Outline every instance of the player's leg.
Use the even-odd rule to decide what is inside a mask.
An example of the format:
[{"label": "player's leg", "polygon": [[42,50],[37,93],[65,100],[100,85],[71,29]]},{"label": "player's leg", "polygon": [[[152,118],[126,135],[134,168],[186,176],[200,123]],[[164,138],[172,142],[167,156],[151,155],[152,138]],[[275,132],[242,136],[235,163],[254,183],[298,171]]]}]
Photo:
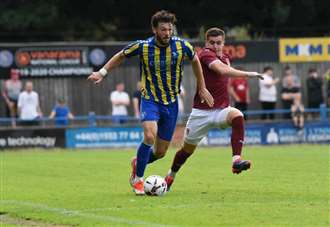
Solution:
[{"label": "player's leg", "polygon": [[159,118],[158,104],[154,102],[143,99],[141,99],[141,110],[142,116],[141,121],[142,119],[142,125],[144,133],[144,138],[142,142],[139,146],[137,150],[137,154],[135,158],[133,158],[131,163],[132,167],[132,171],[130,179],[130,182],[134,190],[137,195],[144,195],[143,184],[143,178],[144,172],[150,156],[151,148],[156,140],[157,130],[157,122]]},{"label": "player's leg", "polygon": [[149,158],[148,163],[151,163],[155,161],[164,157],[169,147],[170,143],[170,141],[162,139],[158,136],[157,135],[154,145],[153,150],[152,148],[150,154]]},{"label": "player's leg", "polygon": [[175,131],[178,114],[178,103],[176,102],[165,106],[161,106],[160,109],[160,117],[157,124],[158,126],[157,135],[155,143],[154,149],[151,150],[149,158],[148,163],[151,163],[165,156],[170,144],[170,142]]},{"label": "player's leg", "polygon": [[238,174],[242,171],[245,170],[249,169],[251,165],[251,162],[247,160],[242,160],[241,157],[242,149],[244,142],[244,118],[242,112],[235,108],[231,107],[228,107],[221,111],[220,112],[218,117],[218,121],[220,124],[220,128],[224,125],[223,121],[227,122],[224,124],[230,125],[232,128],[231,140],[232,152],[232,157],[233,163],[232,168],[232,172]]},{"label": "player's leg", "polygon": [[209,111],[193,109],[186,126],[184,138],[184,144],[182,148],[177,151],[173,160],[172,165],[165,179],[167,183],[168,188],[166,189],[170,190],[170,188],[173,183],[175,177],[177,173],[187,160],[193,153],[197,147],[198,143],[207,135],[207,133],[211,126],[209,117],[210,117]]},{"label": "player's leg", "polygon": [[174,181],[176,175],[179,170],[190,156],[191,156],[197,147],[197,145],[191,144],[184,142],[184,144],[182,148],[177,151],[173,160],[172,165],[165,178],[165,180],[167,184],[167,191],[169,191]]}]

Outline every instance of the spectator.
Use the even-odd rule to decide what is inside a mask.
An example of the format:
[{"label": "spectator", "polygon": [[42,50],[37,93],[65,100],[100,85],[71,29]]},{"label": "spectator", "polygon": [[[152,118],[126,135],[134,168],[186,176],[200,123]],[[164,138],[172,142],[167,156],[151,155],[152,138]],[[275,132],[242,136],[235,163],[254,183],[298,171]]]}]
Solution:
[{"label": "spectator", "polygon": [[[299,85],[295,82],[295,78],[293,74],[288,74],[282,79],[286,81],[282,83],[283,87],[282,89],[281,96],[283,108],[284,109],[290,110],[293,103],[294,96],[299,93],[300,95],[300,87],[297,86]],[[290,119],[291,118],[290,113],[286,113],[282,116],[286,119]],[[285,87],[284,85],[285,83]]]},{"label": "spectator", "polygon": [[[306,82],[307,86],[308,98],[308,108],[319,108],[323,101],[322,80],[318,75],[317,70],[313,68],[310,68],[308,73],[309,75]],[[319,113],[313,113],[313,118],[317,116],[314,115]]]},{"label": "spectator", "polygon": [[[250,102],[249,86],[248,83],[247,79],[242,77],[243,78],[239,78],[231,77],[230,80],[228,88],[229,93],[232,97],[234,100],[234,107],[244,112],[248,109],[248,105]],[[244,114],[245,121],[247,119],[247,115]],[[236,69],[243,70],[242,68],[238,68]]]},{"label": "spectator", "polygon": [[302,130],[304,126],[304,107],[301,102],[301,94],[299,93],[297,93],[293,95],[293,103],[291,107],[291,114],[294,126],[300,130]]},{"label": "spectator", "polygon": [[33,84],[30,80],[25,83],[25,91],[24,91],[19,94],[18,103],[18,112],[20,117],[21,123],[21,125],[30,126],[35,125],[39,125],[39,119],[42,115],[39,104],[39,97],[37,92],[33,91]]},{"label": "spectator", "polygon": [[[274,110],[276,105],[277,97],[277,92],[276,85],[279,81],[278,77],[274,79],[274,77],[273,68],[268,66],[266,67],[265,67],[263,71],[264,75],[264,80],[259,80],[259,89],[260,87],[259,94],[259,100],[261,104],[263,110]],[[274,119],[274,114],[272,113],[270,114],[262,114],[262,119]]]},{"label": "spectator", "polygon": [[126,122],[128,113],[127,110],[127,105],[128,107],[130,103],[129,94],[124,91],[125,87],[123,83],[118,83],[116,86],[116,90],[112,92],[111,91],[110,98],[112,105],[112,110],[113,122],[117,124],[122,124]]},{"label": "spectator", "polygon": [[288,83],[290,82],[286,81],[289,79],[287,78],[292,78],[289,80],[293,80],[293,87],[300,88],[301,86],[301,81],[298,75],[294,74],[293,73],[291,68],[289,67],[291,66],[286,66],[284,69],[284,75],[282,81],[282,86],[283,88],[287,88],[289,86]]},{"label": "spectator", "polygon": [[133,106],[134,114],[135,118],[140,118],[140,110],[141,96],[141,92],[142,86],[140,81],[138,82],[137,83],[137,89],[133,94],[133,100],[132,98]]},{"label": "spectator", "polygon": [[328,69],[324,74],[324,76],[323,76],[327,82],[327,93],[326,91],[327,97],[327,106],[330,107],[330,69]]},{"label": "spectator", "polygon": [[50,119],[54,119],[55,117],[55,125],[58,126],[64,126],[68,125],[69,121],[69,119],[74,119],[74,115],[71,112],[69,108],[66,104],[64,98],[58,98],[57,103],[57,104],[53,109],[49,117]]},{"label": "spectator", "polygon": [[10,117],[12,118],[11,123],[14,128],[16,124],[15,118],[19,117],[18,116],[17,111],[17,104],[19,95],[22,89],[22,83],[19,78],[19,71],[11,68],[10,73],[10,79],[6,80],[3,87],[2,95],[5,101],[6,105],[6,117]]}]

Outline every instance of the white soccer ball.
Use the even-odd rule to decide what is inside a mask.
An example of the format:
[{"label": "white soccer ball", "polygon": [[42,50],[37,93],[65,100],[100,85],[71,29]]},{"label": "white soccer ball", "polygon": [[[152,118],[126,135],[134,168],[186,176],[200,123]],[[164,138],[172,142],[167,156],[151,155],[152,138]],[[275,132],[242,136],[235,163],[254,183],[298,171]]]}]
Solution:
[{"label": "white soccer ball", "polygon": [[152,176],[147,177],[144,182],[144,190],[147,195],[156,196],[161,196],[165,194],[167,190],[167,185],[165,179],[160,176],[156,175],[152,175]]}]

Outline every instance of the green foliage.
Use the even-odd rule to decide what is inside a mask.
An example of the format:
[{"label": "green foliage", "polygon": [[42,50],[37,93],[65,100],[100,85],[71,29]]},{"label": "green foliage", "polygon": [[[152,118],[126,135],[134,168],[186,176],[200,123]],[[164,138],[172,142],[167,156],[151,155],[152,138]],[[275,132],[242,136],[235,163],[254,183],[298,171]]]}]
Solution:
[{"label": "green foliage", "polygon": [[[274,146],[260,147],[246,146],[243,156],[254,161],[252,169],[239,175],[232,175],[231,170],[231,152],[229,147],[199,148],[178,174],[171,191],[163,197],[137,197],[132,193],[128,183],[129,170],[129,160],[135,153],[134,149],[129,150],[49,150],[9,151],[0,153],[1,189],[0,211],[8,215],[41,223],[47,223],[78,226],[127,226],[131,225],[154,226],[315,226],[329,226],[329,147],[325,145],[294,145],[290,146]],[[175,151],[171,150],[167,156],[147,168],[146,176],[153,174],[164,175],[170,166]]]},{"label": "green foliage", "polygon": [[218,26],[228,31],[240,29],[238,33],[239,39],[260,36],[269,37],[292,36],[323,36],[329,34],[330,20],[330,15],[328,11],[330,7],[330,1],[300,0],[285,1],[281,0],[271,0],[267,1],[255,0],[237,0],[227,1],[224,5],[223,1],[211,0],[178,1],[161,0],[157,1],[143,0],[127,0],[123,1],[113,0],[100,0],[96,1],[84,0],[77,1],[57,0],[46,1],[38,0],[1,0],[0,5],[0,39],[8,33],[10,42],[16,39],[27,40],[53,40],[131,40],[145,38],[150,35],[150,16],[159,9],[166,9],[176,13],[178,20],[178,28],[179,34],[191,38],[199,37],[201,27],[207,28],[213,26]]}]

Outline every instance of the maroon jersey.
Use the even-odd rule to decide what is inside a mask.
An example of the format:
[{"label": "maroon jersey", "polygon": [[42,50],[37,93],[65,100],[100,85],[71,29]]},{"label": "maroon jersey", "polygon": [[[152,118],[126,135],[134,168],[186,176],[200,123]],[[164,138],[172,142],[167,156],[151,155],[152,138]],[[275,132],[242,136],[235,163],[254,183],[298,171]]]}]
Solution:
[{"label": "maroon jersey", "polygon": [[240,103],[247,103],[247,95],[248,89],[249,89],[247,80],[244,78],[231,78],[230,80],[230,84],[234,91],[236,93],[240,100]]},{"label": "maroon jersey", "polygon": [[214,107],[209,107],[206,102],[202,103],[198,94],[195,95],[194,100],[193,108],[202,109],[211,109],[224,108],[229,106],[229,97],[227,88],[228,82],[228,76],[219,74],[209,68],[209,64],[216,60],[219,60],[225,64],[229,65],[229,58],[227,55],[223,55],[221,58],[217,56],[215,52],[209,49],[205,48],[198,54],[202,66],[205,83],[208,90],[214,98]]}]

